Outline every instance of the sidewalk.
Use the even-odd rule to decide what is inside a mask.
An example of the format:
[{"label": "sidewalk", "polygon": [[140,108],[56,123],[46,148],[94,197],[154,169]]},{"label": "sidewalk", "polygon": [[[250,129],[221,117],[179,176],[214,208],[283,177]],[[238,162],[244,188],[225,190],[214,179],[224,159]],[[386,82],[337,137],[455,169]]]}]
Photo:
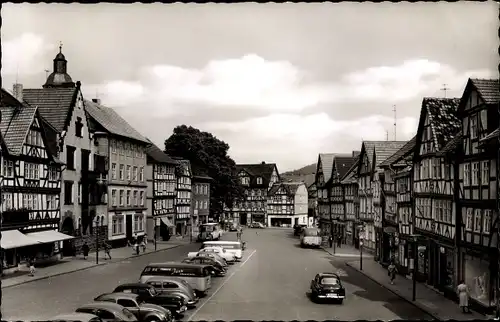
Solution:
[{"label": "sidewalk", "polygon": [[20,271],[11,275],[4,276],[2,279],[2,289],[39,280],[83,270],[102,265],[120,262],[130,258],[142,256],[153,253],[163,251],[184,245],[190,244],[189,238],[185,239],[180,239],[172,238],[169,242],[158,241],[156,251],[153,243],[148,242],[146,252],[140,251],[139,255],[135,255],[134,250],[130,247],[115,248],[111,250],[112,259],[104,260],[104,250],[99,251],[99,264],[96,264],[96,252],[91,252],[85,261],[82,255],[75,257],[65,257],[61,260],[52,264],[37,268],[34,277],[29,276],[29,269],[26,265],[20,266]]},{"label": "sidewalk", "polygon": [[416,301],[412,301],[413,281],[398,274],[394,285],[391,285],[388,277],[387,270],[372,259],[363,261],[363,270],[359,271],[359,261],[354,261],[346,262],[346,265],[351,267],[385,288],[424,311],[438,320],[487,320],[485,316],[473,311],[472,314],[463,314],[456,303],[446,298],[441,294],[419,283],[416,286]]},{"label": "sidewalk", "polygon": [[[333,253],[334,248],[332,247],[323,247],[322,245],[322,249],[334,257],[344,257],[359,258],[360,256],[360,251],[353,246],[351,245],[343,244],[340,248],[336,246],[335,247],[335,253]],[[373,258],[373,256],[371,253],[363,252],[363,258]]]}]

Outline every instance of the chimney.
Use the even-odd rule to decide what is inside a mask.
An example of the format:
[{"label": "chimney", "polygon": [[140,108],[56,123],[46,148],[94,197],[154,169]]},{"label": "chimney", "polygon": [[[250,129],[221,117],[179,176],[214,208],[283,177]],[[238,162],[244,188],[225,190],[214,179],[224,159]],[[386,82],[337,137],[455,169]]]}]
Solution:
[{"label": "chimney", "polygon": [[261,163],[262,165],[266,164],[265,161],[262,161]]},{"label": "chimney", "polygon": [[357,157],[360,153],[360,151],[352,151],[352,156],[353,158]]},{"label": "chimney", "polygon": [[101,100],[97,98],[93,98],[95,99],[92,99],[92,103],[93,102],[99,105],[101,104]]},{"label": "chimney", "polygon": [[18,83],[15,83],[13,86],[13,95],[18,101],[23,102],[23,85]]}]

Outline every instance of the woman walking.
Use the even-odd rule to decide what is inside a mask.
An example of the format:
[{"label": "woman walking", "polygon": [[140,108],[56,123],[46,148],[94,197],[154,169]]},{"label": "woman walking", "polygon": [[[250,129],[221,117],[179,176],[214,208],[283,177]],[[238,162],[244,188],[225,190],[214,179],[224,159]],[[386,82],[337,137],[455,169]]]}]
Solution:
[{"label": "woman walking", "polygon": [[463,313],[471,313],[468,305],[469,293],[469,289],[468,287],[462,279],[457,287],[457,291],[459,299],[459,305],[462,310]]},{"label": "woman walking", "polygon": [[390,278],[390,284],[393,285],[396,277],[397,269],[393,262],[392,261],[388,267],[388,274]]}]

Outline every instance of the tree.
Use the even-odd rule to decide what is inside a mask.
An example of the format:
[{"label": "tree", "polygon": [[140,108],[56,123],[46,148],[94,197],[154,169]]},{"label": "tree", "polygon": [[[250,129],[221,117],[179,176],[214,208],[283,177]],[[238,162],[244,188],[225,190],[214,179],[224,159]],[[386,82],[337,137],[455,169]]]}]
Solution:
[{"label": "tree", "polygon": [[173,133],[165,142],[165,153],[172,156],[189,160],[191,164],[206,169],[207,173],[213,180],[211,184],[210,195],[210,214],[214,216],[222,213],[225,205],[230,208],[237,202],[243,199],[244,194],[244,190],[239,181],[236,174],[236,164],[228,154],[229,146],[227,143],[218,139],[210,133],[201,131],[190,126],[182,125],[174,128]]}]

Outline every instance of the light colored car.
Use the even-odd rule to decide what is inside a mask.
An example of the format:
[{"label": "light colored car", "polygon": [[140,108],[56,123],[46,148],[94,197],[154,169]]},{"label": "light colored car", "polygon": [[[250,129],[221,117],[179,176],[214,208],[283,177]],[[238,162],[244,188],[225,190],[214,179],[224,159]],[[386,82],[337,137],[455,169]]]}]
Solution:
[{"label": "light colored car", "polygon": [[98,316],[101,320],[106,322],[123,321],[133,322],[138,321],[134,314],[126,308],[118,304],[110,302],[93,302],[81,306],[74,312],[79,313],[87,313],[92,314]]},{"label": "light colored car", "polygon": [[317,248],[321,247],[322,239],[321,235],[320,234],[320,230],[317,228],[304,228],[301,234],[301,247],[317,247]]},{"label": "light colored car", "polygon": [[74,312],[76,313],[63,314],[53,317],[48,320],[53,321],[71,321],[90,322],[103,322],[103,320],[97,316],[93,314],[87,313],[78,313]]},{"label": "light colored car", "polygon": [[241,242],[237,241],[207,241],[203,243],[202,248],[216,247],[220,247],[224,249],[228,252],[233,254],[239,262],[242,258],[243,246]]},{"label": "light colored car", "polygon": [[235,255],[232,253],[227,251],[221,247],[217,247],[215,246],[213,247],[207,247],[202,249],[197,252],[192,252],[188,253],[188,258],[198,257],[197,256],[202,253],[213,253],[217,254],[223,258],[229,263],[233,263],[237,260]]}]

